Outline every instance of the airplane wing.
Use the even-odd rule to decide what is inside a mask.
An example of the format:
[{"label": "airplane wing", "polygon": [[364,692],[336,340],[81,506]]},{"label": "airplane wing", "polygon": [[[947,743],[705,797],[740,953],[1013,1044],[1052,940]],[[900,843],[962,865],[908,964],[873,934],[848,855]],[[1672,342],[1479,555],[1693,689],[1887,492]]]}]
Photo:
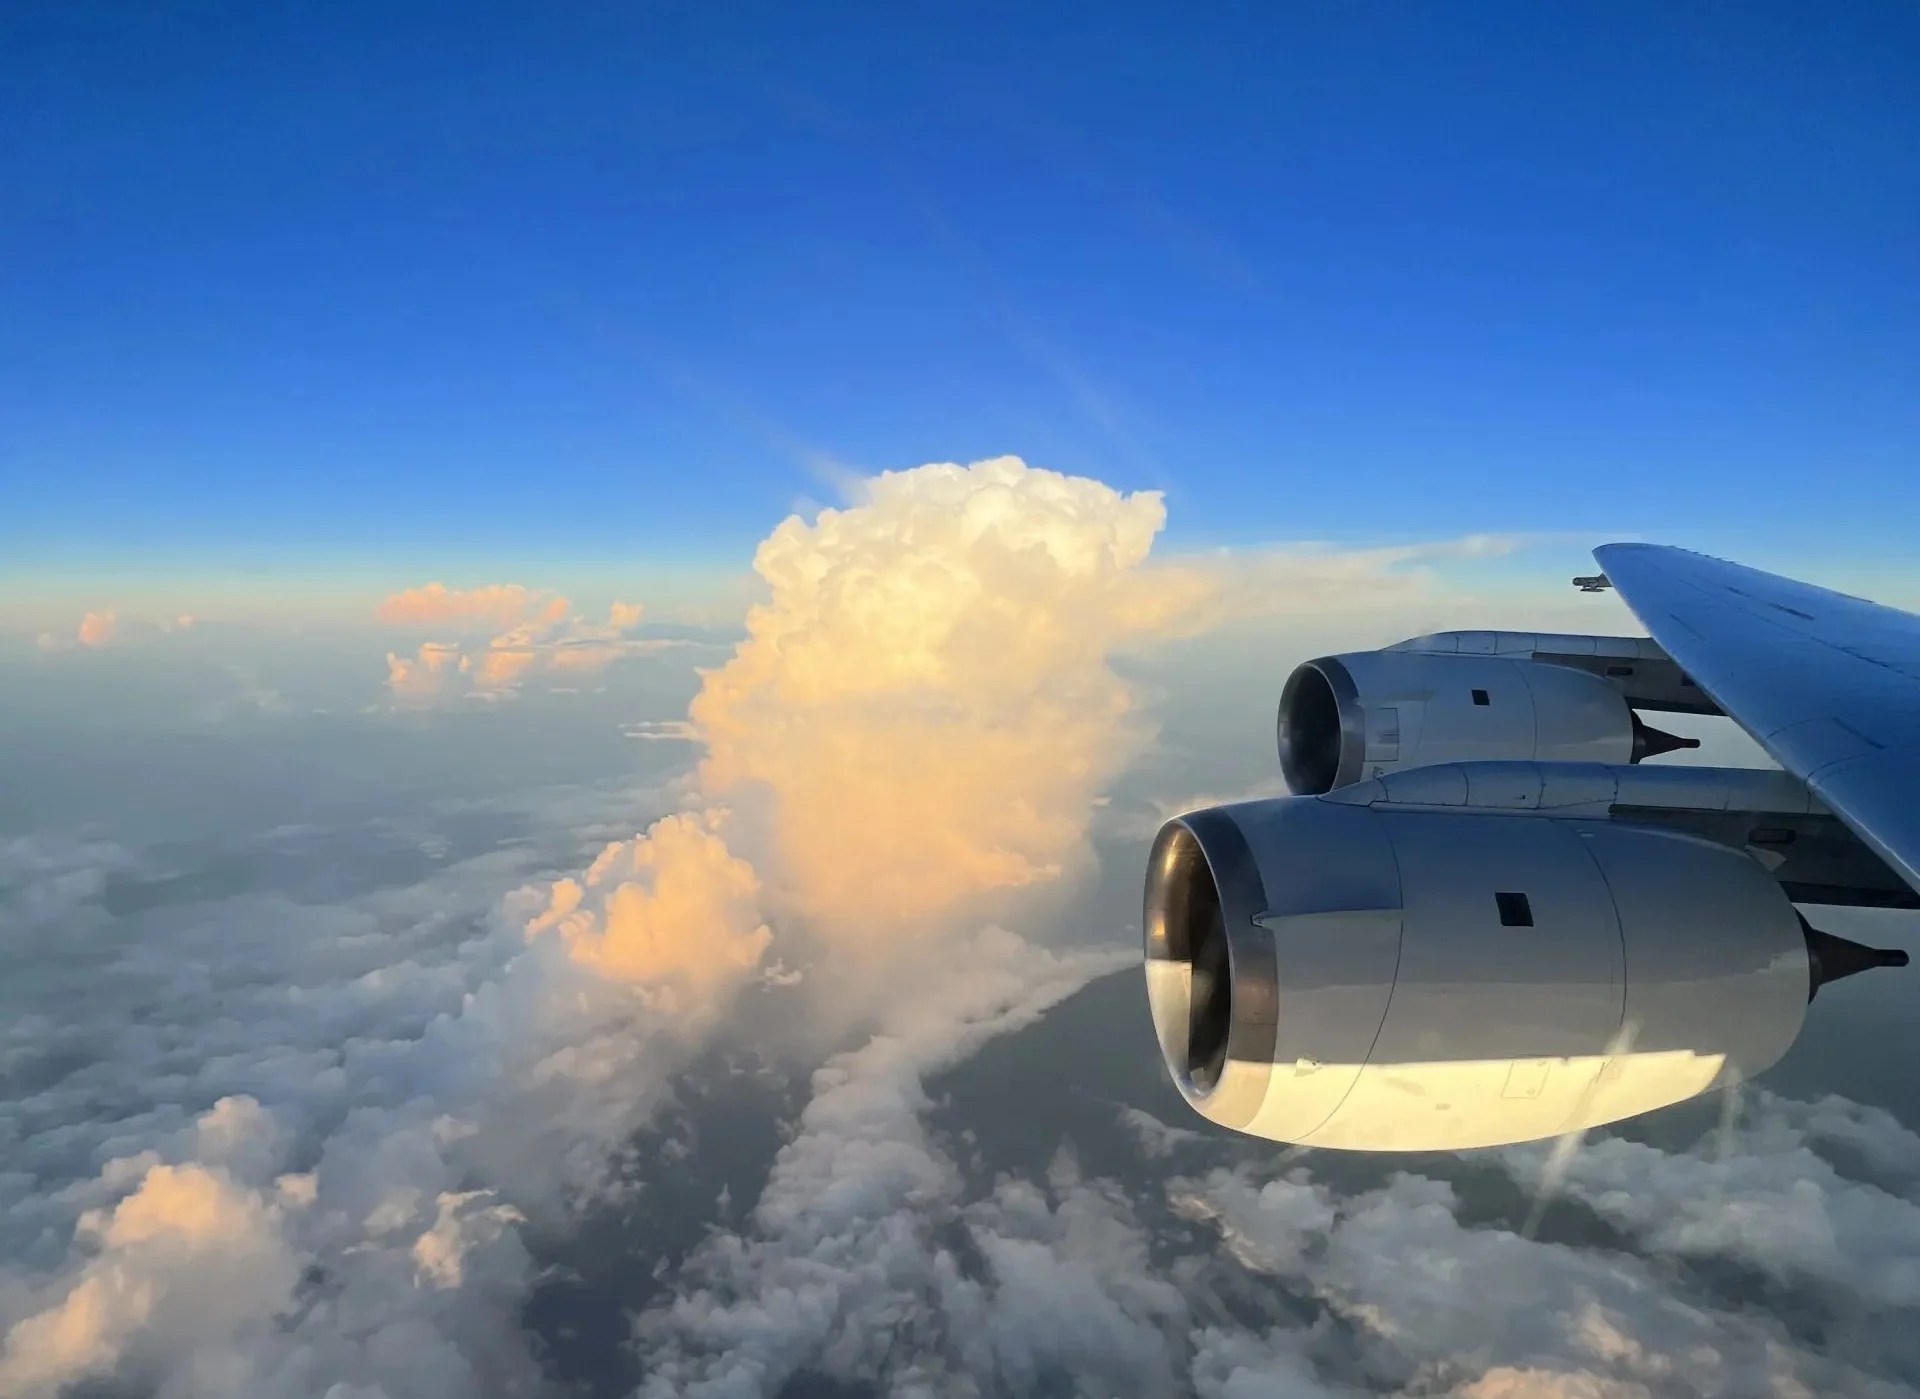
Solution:
[{"label": "airplane wing", "polygon": [[1707,694],[1912,886],[1920,892],[1920,616],[1684,550],[1637,543],[1616,543],[1594,550],[1600,566],[1651,635]]}]

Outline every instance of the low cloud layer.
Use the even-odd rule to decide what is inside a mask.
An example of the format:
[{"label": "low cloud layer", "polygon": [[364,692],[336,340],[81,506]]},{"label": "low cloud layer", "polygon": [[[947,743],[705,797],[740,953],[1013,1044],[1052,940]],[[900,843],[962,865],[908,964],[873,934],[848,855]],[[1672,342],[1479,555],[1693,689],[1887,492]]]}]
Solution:
[{"label": "low cloud layer", "polygon": [[[700,824],[668,816],[645,835],[605,851],[583,878],[529,886],[501,909],[497,890],[516,863],[483,857],[414,887],[342,905],[311,907],[273,895],[154,908],[131,943],[97,902],[111,876],[81,883],[71,848],[13,859],[39,887],[11,905],[23,928],[61,916],[68,938],[88,928],[65,1015],[87,1026],[89,996],[132,994],[155,1009],[129,1015],[123,1005],[81,1039],[52,1021],[14,1020],[5,1047],[9,1082],[25,1088],[0,1117],[13,1176],[1,1175],[0,1393],[50,1399],[78,1380],[112,1376],[167,1396],[533,1394],[539,1370],[517,1316],[533,1277],[526,1232],[561,1227],[579,1201],[611,1187],[619,1150],[652,1116],[729,991],[749,973],[766,930],[754,928],[752,873],[714,853]],[[150,870],[155,861],[114,857],[106,866]],[[732,949],[713,919],[742,926]],[[32,1182],[66,1177],[64,1188],[41,1194]],[[663,916],[695,920],[662,937]],[[141,1097],[123,1104],[131,1074]]]},{"label": "low cloud layer", "polygon": [[1053,954],[999,929],[943,947],[920,988],[891,1007],[866,1046],[836,1057],[819,1070],[796,1134],[780,1153],[745,1236],[721,1234],[684,1266],[676,1300],[641,1322],[639,1337],[648,1354],[648,1396],[774,1394],[803,1369],[846,1380],[893,1374],[889,1361],[898,1358],[914,1386],[941,1393],[955,1363],[938,1328],[946,1288],[960,1281],[937,1239],[956,1222],[965,1191],[963,1176],[924,1123],[927,1076],[1028,1022],[1127,955],[1108,951]]},{"label": "low cloud layer", "polygon": [[[1681,1258],[1725,1258],[1749,1264],[1779,1285],[1850,1297],[1852,1309],[1895,1314],[1920,1308],[1920,1202],[1908,1196],[1920,1179],[1920,1138],[1888,1117],[1836,1099],[1801,1105],[1759,1091],[1754,1111],[1734,1121],[1696,1153],[1674,1154],[1630,1140],[1610,1137],[1587,1143],[1551,1173],[1538,1149],[1517,1149],[1507,1155],[1510,1169],[1531,1187],[1578,1203],[1634,1237],[1650,1251]],[[1859,1158],[1850,1176],[1833,1159],[1836,1144]]]},{"label": "low cloud layer", "polygon": [[[1733,1132],[1677,1152],[1606,1139],[1579,1156],[1572,1179],[1625,1177],[1599,1213],[1675,1231],[1636,1254],[1564,1217],[1546,1237],[1528,1237],[1472,1199],[1496,1192],[1502,1163],[1530,1184],[1529,1152],[1451,1159],[1444,1177],[1364,1161],[1359,1181],[1340,1155],[1300,1154],[1171,1127],[1134,1108],[1120,1113],[1140,1155],[1107,1160],[1097,1175],[1064,1148],[1040,1178],[963,1171],[963,1145],[932,1128],[925,1067],[969,1051],[965,1014],[946,1015],[950,1054],[889,1034],[823,1070],[794,1142],[781,1156],[760,1207],[740,1232],[718,1232],[681,1271],[677,1296],[642,1317],[636,1333],[652,1375],[647,1395],[773,1394],[800,1375],[889,1393],[1261,1396],[1456,1396],[1460,1399],[1652,1399],[1656,1396],[1911,1396],[1920,1371],[1903,1284],[1888,1277],[1912,1203],[1838,1176],[1811,1152],[1867,1137],[1911,1166],[1913,1144],[1869,1112],[1833,1101],[1812,1108],[1762,1095]],[[1861,1249],[1863,1267],[1826,1266],[1823,1248],[1806,1293],[1745,1291],[1739,1269],[1756,1265],[1779,1278],[1808,1264],[1808,1217],[1877,1219],[1890,1236],[1876,1248],[1842,1229],[1832,1243]],[[1784,1181],[1807,1168],[1800,1202],[1766,1227],[1742,1228],[1780,1210],[1777,1186],[1740,1187],[1740,1180]]]}]

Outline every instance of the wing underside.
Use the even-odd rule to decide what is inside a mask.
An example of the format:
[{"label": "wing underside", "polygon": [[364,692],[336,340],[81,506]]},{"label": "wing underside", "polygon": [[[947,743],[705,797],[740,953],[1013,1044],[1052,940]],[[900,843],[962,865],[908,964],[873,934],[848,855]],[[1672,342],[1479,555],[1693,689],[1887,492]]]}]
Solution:
[{"label": "wing underside", "polygon": [[1911,886],[1920,892],[1920,616],[1683,550],[1644,544],[1612,544],[1594,551],[1600,566],[1656,641],[1722,709],[1752,735],[1781,766],[1799,777]]}]

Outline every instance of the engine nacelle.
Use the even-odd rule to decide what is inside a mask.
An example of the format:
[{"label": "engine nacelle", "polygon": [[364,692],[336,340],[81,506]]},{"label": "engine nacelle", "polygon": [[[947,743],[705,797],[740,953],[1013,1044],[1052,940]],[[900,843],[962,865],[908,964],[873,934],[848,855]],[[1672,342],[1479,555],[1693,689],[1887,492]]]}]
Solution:
[{"label": "engine nacelle", "polygon": [[1286,680],[1278,708],[1277,739],[1282,772],[1295,794],[1318,794],[1364,779],[1437,763],[1485,760],[1579,761],[1620,764],[1695,744],[1649,728],[1638,719],[1622,692],[1599,675],[1565,666],[1492,655],[1432,653],[1406,649],[1402,647],[1319,658],[1299,665]]},{"label": "engine nacelle", "polygon": [[1402,810],[1293,797],[1202,810],[1173,819],[1159,832],[1148,870],[1144,926],[1147,984],[1160,1048],[1187,1102],[1215,1123],[1268,1139],[1361,1151],[1463,1149],[1558,1136],[1670,1105],[1768,1068],[1798,1035],[1813,982],[1804,924],[1778,885],[1746,854],[1687,835],[1618,821]]}]

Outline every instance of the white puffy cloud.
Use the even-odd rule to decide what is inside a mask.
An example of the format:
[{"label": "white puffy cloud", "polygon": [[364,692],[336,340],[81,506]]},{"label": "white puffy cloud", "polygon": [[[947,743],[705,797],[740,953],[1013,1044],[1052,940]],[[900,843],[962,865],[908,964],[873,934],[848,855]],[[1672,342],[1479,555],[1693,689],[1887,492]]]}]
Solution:
[{"label": "white puffy cloud", "polygon": [[415,1239],[411,1251],[421,1285],[445,1289],[459,1289],[467,1281],[475,1256],[487,1250],[503,1250],[517,1255],[518,1243],[514,1229],[525,1222],[525,1217],[511,1206],[500,1204],[491,1191],[443,1192],[435,1198],[435,1222]]},{"label": "white puffy cloud", "polygon": [[1003,1180],[989,1197],[966,1208],[961,1217],[981,1262],[977,1277],[944,1279],[943,1305],[956,1321],[956,1347],[971,1374],[1013,1394],[1039,1392],[1070,1377],[1081,1393],[1177,1393],[1184,1356],[1181,1333],[1190,1323],[1190,1310],[1178,1282],[1155,1268],[1148,1239],[1127,1196],[1110,1182],[1084,1181],[1074,1160],[1064,1156],[1055,1159],[1045,1188],[1020,1180]]},{"label": "white puffy cloud", "polygon": [[[1753,1110],[1689,1152],[1670,1152],[1615,1136],[1590,1140],[1555,1163],[1552,1191],[1582,1203],[1615,1225],[1630,1230],[1652,1251],[1682,1257],[1725,1257],[1748,1263],[1782,1282],[1808,1284],[1829,1296],[1847,1296],[1850,1308],[1901,1312],[1920,1308],[1920,1204],[1880,1186],[1847,1178],[1816,1149],[1823,1139],[1882,1145],[1910,1182],[1920,1165],[1920,1139],[1880,1115],[1848,1113],[1837,1099],[1810,1107],[1783,1102],[1762,1091]],[[1548,1161],[1538,1149],[1513,1149],[1502,1157],[1519,1178],[1537,1190],[1547,1186]]]},{"label": "white puffy cloud", "polygon": [[[426,885],[320,909],[260,896],[155,909],[141,917],[143,936],[98,947],[76,967],[74,1018],[94,1029],[73,1041],[49,1019],[9,1035],[6,1067],[21,1095],[0,1101],[0,1136],[12,1174],[0,1175],[0,1393],[51,1396],[88,1375],[153,1387],[159,1394],[285,1397],[344,1392],[439,1396],[532,1394],[539,1369],[518,1318],[534,1273],[524,1236],[606,1180],[611,1158],[657,1108],[705,1022],[699,1000],[750,974],[744,954],[722,972],[703,965],[705,926],[683,928],[679,966],[642,966],[652,914],[751,919],[751,873],[696,847],[715,836],[670,817],[656,833],[698,851],[658,879],[646,835],[602,853],[569,916],[551,920],[553,883],[530,887],[502,913],[489,911],[518,861],[492,857],[452,868]],[[35,848],[36,910],[54,909],[79,860]],[[166,1008],[166,1015],[103,1007],[104,1023],[82,1008],[102,993]],[[37,1184],[72,1171],[76,1156],[98,1166],[54,1193]],[[98,880],[66,893],[92,898]]]},{"label": "white puffy cloud", "polygon": [[1775,1143],[1794,1144],[1798,1141],[1845,1149],[1857,1155],[1873,1182],[1910,1200],[1920,1189],[1920,1133],[1910,1129],[1883,1108],[1859,1104],[1833,1094],[1805,1104],[1760,1090],[1742,1092],[1752,1104],[1752,1114],[1740,1127],[1752,1150],[1774,1149]]},{"label": "white puffy cloud", "polygon": [[609,844],[580,879],[565,878],[553,884],[548,905],[528,923],[530,935],[552,934],[562,940],[573,960],[614,981],[649,989],[664,1008],[689,1012],[710,1003],[716,991],[755,969],[773,936],[759,914],[760,881],[752,867],[729,851],[723,840],[724,819],[720,813],[670,815],[655,823],[642,838]]},{"label": "white puffy cloud", "polygon": [[[957,1220],[964,1190],[959,1170],[923,1122],[926,1076],[971,1054],[985,1041],[1029,1024],[1049,1007],[1125,957],[1105,952],[1052,953],[1001,929],[944,945],[919,988],[886,1009],[878,1032],[861,1048],[837,1056],[818,1071],[796,1134],[781,1151],[744,1235],[720,1234],[686,1264],[678,1296],[641,1324],[653,1395],[743,1395],[775,1392],[801,1368],[816,1368],[845,1381],[887,1374],[899,1389],[942,1388],[942,1377],[999,1361],[946,1344],[937,1318],[962,1280],[936,1236]],[[1024,1266],[1011,1244],[1005,1255],[1016,1274]],[[977,1312],[984,1302],[976,1295],[960,1304]]]},{"label": "white puffy cloud", "polygon": [[[11,1325],[0,1345],[0,1391],[24,1399],[55,1395],[77,1378],[120,1372],[150,1377],[164,1396],[245,1395],[249,1369],[236,1354],[257,1347],[291,1306],[300,1263],[284,1232],[283,1199],[274,1189],[257,1190],[219,1166],[153,1163],[142,1171],[134,1188],[110,1208],[89,1209],[77,1220],[76,1233],[92,1250],[75,1272],[47,1289],[53,1299]],[[219,1102],[201,1121],[210,1157],[253,1162],[272,1155],[273,1126],[250,1100],[230,1099]]]},{"label": "white puffy cloud", "polygon": [[[1811,1137],[1822,1123],[1870,1164],[1912,1166],[1899,1126],[1843,1103],[1770,1103],[1739,1139],[1718,1144],[1733,1178],[1806,1176],[1829,1203],[1854,1193],[1891,1226],[1884,1246],[1862,1248],[1863,1279],[1847,1285],[1822,1274],[1817,1295],[1846,1318],[1838,1323],[1756,1310],[1748,1297],[1675,1271],[1690,1252],[1650,1240],[1648,1256],[1524,1235],[1500,1220],[1476,1219],[1456,1184],[1407,1172],[1342,1190],[1338,1155],[1281,1168],[1285,1153],[1246,1152],[1232,1138],[1177,1132],[1136,1109],[1121,1110],[1121,1124],[1138,1133],[1146,1172],[1131,1185],[1087,1176],[1063,1156],[1042,1181],[1003,1176],[980,1192],[930,1125],[925,1072],[887,1032],[820,1073],[798,1135],[777,1164],[761,1207],[739,1232],[718,1234],[684,1267],[675,1298],[642,1318],[636,1334],[655,1394],[740,1395],[775,1392],[801,1374],[893,1392],[1356,1396],[1370,1394],[1481,1399],[1658,1399],[1662,1396],[1912,1396],[1920,1362],[1903,1319],[1912,1314],[1882,1268],[1906,1246],[1899,1220],[1912,1206],[1781,1150],[1780,1126]],[[1633,1169],[1610,1216],[1628,1222],[1725,1216],[1713,1252],[1731,1258],[1748,1211],[1695,1173],[1701,1153],[1668,1154],[1622,1142]],[[1168,1177],[1170,1150],[1186,1163],[1229,1154],[1248,1164]],[[1498,1155],[1452,1165],[1468,1181],[1501,1168]],[[923,1053],[937,1045],[938,997],[927,993]]]},{"label": "white puffy cloud", "polygon": [[1206,1142],[1206,1136],[1198,1131],[1173,1126],[1143,1109],[1128,1107],[1120,1111],[1120,1122],[1132,1135],[1144,1155],[1155,1158],[1169,1157],[1184,1147]]},{"label": "white puffy cloud", "polygon": [[1165,512],[1157,493],[1123,495],[1096,481],[1065,477],[1004,457],[970,466],[933,465],[873,478],[857,506],[784,522],[760,548],[754,564],[770,595],[747,616],[747,637],[727,664],[709,675],[690,712],[709,747],[702,780],[716,794],[762,793],[771,804],[783,885],[808,917],[839,933],[879,926],[892,938],[976,895],[1052,881],[1081,856],[1092,801],[1152,733],[1108,659],[1117,649],[1189,626],[1208,592],[1190,573],[1144,566]]},{"label": "white puffy cloud", "polygon": [[1709,1307],[1673,1288],[1656,1267],[1604,1250],[1527,1239],[1506,1229],[1463,1224],[1459,1197],[1449,1184],[1412,1175],[1395,1175],[1381,1188],[1342,1198],[1303,1172],[1255,1185],[1242,1170],[1174,1184],[1171,1190],[1185,1213],[1211,1222],[1228,1254],[1241,1266],[1316,1301],[1349,1332],[1370,1388],[1470,1394],[1689,1394],[1726,1396],[1894,1393],[1902,1391],[1794,1341],[1780,1324],[1736,1308]]}]

